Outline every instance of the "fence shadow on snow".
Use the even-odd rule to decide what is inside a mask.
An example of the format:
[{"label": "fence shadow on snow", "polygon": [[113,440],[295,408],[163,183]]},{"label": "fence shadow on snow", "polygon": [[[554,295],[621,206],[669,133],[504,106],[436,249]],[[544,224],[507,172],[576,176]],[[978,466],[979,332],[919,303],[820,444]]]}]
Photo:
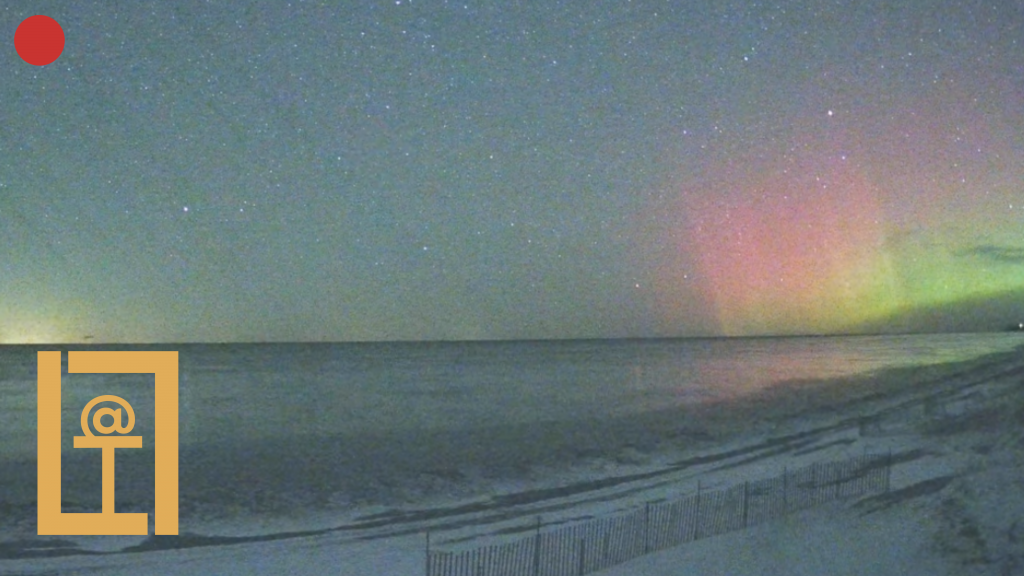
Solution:
[{"label": "fence shadow on snow", "polygon": [[620,564],[637,557],[699,539],[749,527],[831,501],[888,490],[892,458],[890,454],[859,456],[836,462],[818,463],[771,478],[748,482],[723,489],[703,491],[698,483],[697,493],[675,501],[649,502],[634,511],[612,517],[601,518],[545,532],[538,516],[536,533],[518,540],[456,552],[432,550],[428,547],[426,553],[426,576],[579,576]]}]

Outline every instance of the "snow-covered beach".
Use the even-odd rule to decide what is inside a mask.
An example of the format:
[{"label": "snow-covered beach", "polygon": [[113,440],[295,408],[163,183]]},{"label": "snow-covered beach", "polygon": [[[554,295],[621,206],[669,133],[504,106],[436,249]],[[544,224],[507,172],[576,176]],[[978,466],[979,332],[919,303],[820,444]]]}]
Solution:
[{"label": "snow-covered beach", "polygon": [[[207,517],[188,524],[192,536],[143,538],[67,537],[49,546],[110,553],[43,557],[40,538],[27,533],[28,524],[5,530],[0,572],[16,574],[423,574],[426,530],[435,549],[458,550],[519,538],[541,516],[545,529],[630,510],[656,498],[673,499],[692,493],[698,481],[710,488],[775,476],[784,469],[861,454],[893,451],[891,492],[807,510],[748,529],[709,538],[645,556],[601,573],[612,575],[703,573],[746,574],[1013,574],[1022,567],[1024,529],[1016,524],[1024,508],[1024,488],[1020,484],[1024,431],[1024,358],[1018,350],[960,363],[895,369],[826,382],[781,384],[737,400],[678,407],[603,423],[602,432],[624,440],[613,452],[579,457],[571,468],[545,462],[514,478],[461,478],[461,490],[434,490],[391,505],[353,506],[349,513]],[[577,429],[526,425],[506,442],[544,442],[585,451],[589,439]],[[480,444],[500,451],[501,439],[497,435]],[[442,469],[432,481],[443,483]]]}]

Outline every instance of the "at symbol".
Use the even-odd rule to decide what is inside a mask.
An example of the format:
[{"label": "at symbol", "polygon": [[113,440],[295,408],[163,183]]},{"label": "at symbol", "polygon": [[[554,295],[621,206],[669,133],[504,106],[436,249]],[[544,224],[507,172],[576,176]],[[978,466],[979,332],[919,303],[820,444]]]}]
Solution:
[{"label": "at symbol", "polygon": [[[102,434],[109,434],[115,430],[121,434],[126,434],[134,428],[135,418],[133,409],[129,403],[120,397],[112,395],[102,395],[91,400],[84,408],[81,415],[81,423],[84,435],[91,437],[95,436],[88,427],[88,414],[91,408],[98,403],[106,401],[117,403],[125,409],[128,419],[127,426],[122,427],[121,409],[102,408],[96,411],[93,418],[93,427]],[[114,424],[110,426],[103,426],[100,419],[105,415],[111,415],[114,420]]]}]

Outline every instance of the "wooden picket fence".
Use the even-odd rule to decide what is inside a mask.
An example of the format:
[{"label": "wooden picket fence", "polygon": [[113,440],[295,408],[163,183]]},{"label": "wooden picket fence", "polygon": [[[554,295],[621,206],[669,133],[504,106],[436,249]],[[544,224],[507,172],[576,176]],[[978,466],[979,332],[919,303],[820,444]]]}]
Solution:
[{"label": "wooden picket fence", "polygon": [[460,551],[431,550],[427,534],[426,576],[581,576],[623,563],[639,556],[696,540],[752,526],[831,501],[888,490],[891,467],[891,453],[859,456],[841,461],[815,464],[792,471],[786,470],[779,476],[712,491],[703,490],[699,483],[694,494],[675,501],[648,502],[638,509],[617,516],[597,519],[545,532],[538,516],[533,535],[516,540]]}]

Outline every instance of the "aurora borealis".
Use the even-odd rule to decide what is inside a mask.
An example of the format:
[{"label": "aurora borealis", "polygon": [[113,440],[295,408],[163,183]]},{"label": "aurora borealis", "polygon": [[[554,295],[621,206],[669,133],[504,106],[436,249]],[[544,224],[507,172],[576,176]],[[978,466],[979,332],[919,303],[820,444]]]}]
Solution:
[{"label": "aurora borealis", "polygon": [[0,342],[125,342],[474,339],[737,335],[999,329],[1024,317],[1024,7],[1014,2],[721,2],[615,1],[530,3],[391,1],[382,2],[200,3],[6,3],[0,18],[8,40],[23,19],[39,12],[59,20],[67,36],[63,55],[50,66],[36,67],[20,61],[9,39],[0,60]]},{"label": "aurora borealis", "polygon": [[[828,333],[885,330],[886,320],[915,310],[1013,294],[1024,282],[1020,220],[1021,183],[1010,176],[1004,159],[1013,159],[1021,138],[1001,131],[984,117],[962,117],[951,135],[944,135],[939,115],[924,119],[904,110],[893,113],[891,124],[872,131],[865,127],[829,126],[838,113],[828,110],[817,132],[800,126],[789,151],[763,162],[729,162],[711,182],[683,191],[680,211],[688,216],[674,239],[681,253],[692,252],[704,279],[703,298],[713,304],[719,327],[726,334]],[[947,329],[997,329],[995,317],[976,318],[977,312],[965,311],[965,318],[944,318]],[[925,168],[893,159],[920,157]],[[1005,310],[1007,323],[1021,313],[1019,307]],[[958,153],[969,139],[974,144],[970,154]],[[971,156],[987,165],[986,171],[968,160]],[[935,108],[948,113],[955,103]],[[900,329],[915,329],[914,325],[898,325]],[[929,328],[943,329],[940,321]]]}]

